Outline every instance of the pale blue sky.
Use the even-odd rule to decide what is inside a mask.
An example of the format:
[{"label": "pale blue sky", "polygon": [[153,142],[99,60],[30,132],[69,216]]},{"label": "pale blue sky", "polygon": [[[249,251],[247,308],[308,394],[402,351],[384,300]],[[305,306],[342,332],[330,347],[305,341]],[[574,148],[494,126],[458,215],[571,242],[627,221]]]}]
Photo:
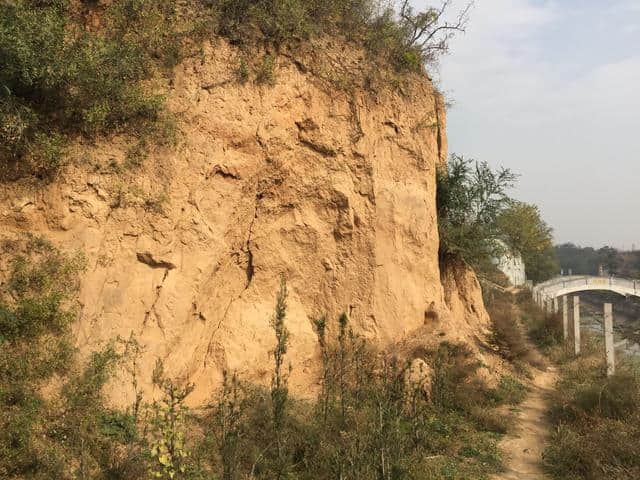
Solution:
[{"label": "pale blue sky", "polygon": [[[514,196],[539,205],[547,222],[554,228],[556,242],[570,241],[598,247],[605,244],[630,248],[633,242],[640,249],[640,0],[476,0],[467,31],[452,41],[450,54],[442,59],[439,71],[433,74],[441,88],[454,103],[449,112],[448,130],[450,151],[510,168],[521,176]],[[434,4],[439,0],[413,0],[416,5]],[[462,7],[465,0],[456,0],[453,6]]]}]

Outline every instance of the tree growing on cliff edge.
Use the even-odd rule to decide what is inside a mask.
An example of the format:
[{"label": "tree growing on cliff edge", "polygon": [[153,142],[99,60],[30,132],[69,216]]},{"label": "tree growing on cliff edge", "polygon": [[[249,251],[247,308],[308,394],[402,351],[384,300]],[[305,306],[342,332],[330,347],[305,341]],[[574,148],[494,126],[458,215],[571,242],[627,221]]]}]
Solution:
[{"label": "tree growing on cliff edge", "polygon": [[446,12],[451,6],[451,0],[444,0],[439,7],[430,7],[423,11],[417,11],[410,5],[409,0],[403,0],[399,8],[400,26],[403,32],[404,39],[403,43],[407,52],[413,51],[419,54],[421,62],[427,64],[435,62],[439,56],[448,52],[450,39],[457,33],[464,33],[469,19],[469,14],[474,2],[469,2],[464,9],[460,11],[454,22],[444,20]]},{"label": "tree growing on cliff edge", "polygon": [[511,201],[506,192],[514,185],[517,176],[508,169],[501,168],[494,171],[486,162],[477,162],[454,154],[450,158],[447,168],[440,168],[437,172],[437,206],[440,241],[440,259],[442,263],[450,257],[462,259],[478,272],[485,272],[494,269],[490,260],[500,254],[498,219],[502,212],[507,208]]},{"label": "tree growing on cliff edge", "polygon": [[552,241],[552,230],[541,217],[539,208],[534,205],[514,200],[510,204],[499,216],[497,225],[505,242],[511,248],[521,253],[525,266],[527,278],[536,282],[544,281],[550,278],[557,272],[558,268]]}]

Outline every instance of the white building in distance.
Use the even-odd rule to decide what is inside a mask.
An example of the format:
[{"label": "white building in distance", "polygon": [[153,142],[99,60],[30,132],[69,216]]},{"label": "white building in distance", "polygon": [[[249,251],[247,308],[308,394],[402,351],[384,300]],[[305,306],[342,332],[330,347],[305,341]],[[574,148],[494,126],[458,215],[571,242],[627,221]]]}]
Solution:
[{"label": "white building in distance", "polygon": [[508,279],[513,286],[519,287],[525,285],[526,281],[525,265],[519,252],[511,250],[504,242],[498,241],[505,251],[499,258],[492,260],[496,266]]}]

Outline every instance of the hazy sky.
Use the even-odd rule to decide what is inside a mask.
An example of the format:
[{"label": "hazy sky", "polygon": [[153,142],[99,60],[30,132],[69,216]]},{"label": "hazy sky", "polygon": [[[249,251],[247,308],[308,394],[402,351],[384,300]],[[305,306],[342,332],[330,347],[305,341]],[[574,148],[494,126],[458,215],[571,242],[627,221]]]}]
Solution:
[{"label": "hazy sky", "polygon": [[[448,132],[450,151],[510,168],[521,175],[514,197],[539,205],[547,222],[554,228],[556,242],[570,241],[591,246],[640,247],[640,0],[476,0],[467,32],[451,42],[451,53],[441,61],[439,80],[441,88],[454,103],[449,112]],[[417,6],[435,4],[436,0],[413,0]],[[459,8],[465,0],[457,0]]]}]

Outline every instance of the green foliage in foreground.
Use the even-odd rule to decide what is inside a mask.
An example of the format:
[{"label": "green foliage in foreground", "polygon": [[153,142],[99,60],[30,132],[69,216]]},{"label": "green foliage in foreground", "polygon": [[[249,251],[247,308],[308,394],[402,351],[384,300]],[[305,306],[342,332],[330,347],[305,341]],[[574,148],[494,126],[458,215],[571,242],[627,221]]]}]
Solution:
[{"label": "green foliage in foreground", "polygon": [[535,306],[529,297],[523,294],[519,301],[525,312],[524,321],[530,325],[535,340],[560,367],[560,379],[550,399],[551,409],[549,414],[554,426],[553,435],[544,454],[544,463],[547,470],[556,480],[599,480],[603,478],[614,478],[618,480],[628,480],[640,478],[640,376],[640,365],[636,359],[619,358],[616,375],[609,378],[605,375],[604,348],[601,340],[589,335],[583,335],[583,346],[581,355],[576,357],[569,345],[573,344],[572,338],[565,345],[559,327],[561,320],[559,316],[547,316]]},{"label": "green foliage in foreground", "polygon": [[3,250],[19,252],[12,264],[10,277],[0,293],[0,410],[0,478],[45,478],[49,479],[92,478],[95,472],[109,473],[125,464],[121,448],[135,436],[135,426],[129,417],[105,406],[101,392],[118,357],[112,348],[94,354],[83,368],[76,362],[70,336],[71,324],[75,318],[74,301],[77,288],[77,274],[83,267],[82,255],[68,256],[57,251],[47,242],[33,238],[3,246]]},{"label": "green foliage in foreground", "polygon": [[[174,27],[174,3],[160,0],[117,0],[105,9],[87,2],[82,7],[68,1],[0,0],[0,181],[24,175],[35,175],[42,178],[52,175],[63,161],[68,137],[79,134],[90,137],[115,132],[146,134],[157,125],[162,115],[163,99],[142,83],[160,69],[175,64],[179,57],[179,39]],[[83,19],[94,9],[101,15],[101,27],[88,28]]]},{"label": "green foliage in foreground", "polygon": [[640,475],[640,411],[638,407],[640,400],[640,365],[631,363],[618,365],[616,376],[607,378],[602,367],[598,368],[603,355],[600,347],[592,355],[569,361],[561,368],[561,379],[552,398],[553,405],[551,416],[555,429],[552,440],[544,455],[545,465],[554,478],[565,480],[577,478],[591,480],[610,478],[625,480],[637,479]]},{"label": "green foliage in foreground", "polygon": [[503,417],[494,413],[493,406],[519,399],[508,379],[497,390],[491,390],[471,380],[477,365],[470,361],[464,349],[446,344],[428,356],[435,368],[432,403],[427,402],[422,390],[405,382],[404,367],[389,356],[379,356],[364,342],[350,332],[345,323],[338,338],[325,347],[322,390],[315,402],[302,402],[289,399],[285,417],[275,417],[272,393],[243,384],[234,377],[227,378],[223,392],[202,424],[206,439],[194,456],[200,465],[211,469],[212,478],[317,479],[353,478],[358,479],[482,479],[501,468],[496,442],[507,426]]},{"label": "green foliage in foreground", "polygon": [[[509,425],[503,414],[496,413],[495,406],[522,400],[522,386],[512,378],[505,378],[496,389],[490,389],[475,379],[478,365],[464,348],[444,343],[436,351],[415,353],[433,368],[430,400],[422,384],[407,382],[405,363],[374,349],[350,330],[346,314],[334,325],[318,319],[315,323],[322,360],[321,389],[314,400],[295,400],[288,395],[288,332],[286,326],[286,287],[283,282],[272,321],[276,347],[273,353],[273,377],[270,390],[246,384],[228,374],[222,389],[205,411],[196,415],[185,403],[194,385],[171,381],[159,362],[152,377],[160,397],[150,403],[139,394],[136,364],[141,348],[134,339],[115,344],[79,363],[70,340],[70,328],[75,318],[74,299],[77,292],[77,276],[83,267],[82,257],[62,254],[47,243],[33,238],[4,246],[17,253],[0,298],[0,465],[0,477],[10,479],[204,479],[319,479],[352,478],[388,480],[403,479],[482,479],[501,468],[496,442]],[[128,365],[136,395],[134,405],[124,410],[109,407],[102,392],[117,365]]]}]

